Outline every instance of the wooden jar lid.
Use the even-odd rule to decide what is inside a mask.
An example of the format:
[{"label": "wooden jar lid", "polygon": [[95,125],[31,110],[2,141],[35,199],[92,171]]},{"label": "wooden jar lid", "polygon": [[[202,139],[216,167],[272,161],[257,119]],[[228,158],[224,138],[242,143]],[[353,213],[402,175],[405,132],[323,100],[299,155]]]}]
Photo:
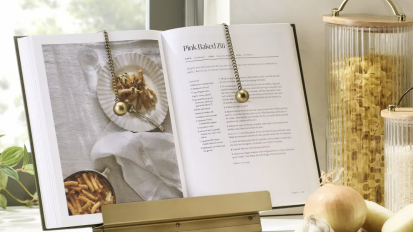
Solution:
[{"label": "wooden jar lid", "polygon": [[327,23],[338,25],[346,26],[359,27],[396,27],[409,26],[413,25],[413,20],[408,18],[404,21],[398,21],[397,17],[393,16],[370,15],[362,14],[341,14],[335,17],[331,15],[323,15],[323,21]]},{"label": "wooden jar lid", "polygon": [[396,119],[405,120],[413,120],[413,108],[396,108],[395,111],[390,111],[387,109],[382,110],[381,112],[381,116],[384,118]]}]

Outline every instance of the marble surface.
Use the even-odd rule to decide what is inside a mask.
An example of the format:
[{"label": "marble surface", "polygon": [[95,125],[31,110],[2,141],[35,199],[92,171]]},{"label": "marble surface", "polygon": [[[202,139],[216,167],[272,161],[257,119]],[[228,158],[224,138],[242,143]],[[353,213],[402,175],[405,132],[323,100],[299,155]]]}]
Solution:
[{"label": "marble surface", "polygon": [[[43,231],[41,225],[40,212],[38,207],[29,208],[24,206],[17,206],[13,207],[7,207],[7,210],[0,209],[0,232],[38,232]],[[80,229],[76,229],[64,230],[66,232],[92,232],[92,228],[84,228]]]},{"label": "marble surface", "polygon": [[303,221],[303,216],[301,215],[295,215],[293,216],[283,216],[265,217],[261,217],[261,222],[263,231],[266,232],[292,232],[296,230],[301,224]]},{"label": "marble surface", "polygon": [[[8,207],[7,210],[0,209],[0,232],[38,232],[42,231],[41,221],[40,216],[39,207],[29,208],[22,206],[18,206],[16,207]],[[302,216],[284,216],[280,217],[262,217],[262,223],[263,231],[268,232],[287,232],[294,231],[301,223],[303,221]],[[83,228],[79,229],[73,229],[63,230],[65,232],[92,232],[92,228]],[[57,230],[61,232],[62,230]]]}]

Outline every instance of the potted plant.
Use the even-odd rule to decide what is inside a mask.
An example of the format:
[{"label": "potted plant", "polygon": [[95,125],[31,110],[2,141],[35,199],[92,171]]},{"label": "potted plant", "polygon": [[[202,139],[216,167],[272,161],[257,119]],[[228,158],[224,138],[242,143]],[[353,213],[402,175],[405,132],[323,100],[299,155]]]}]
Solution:
[{"label": "potted plant", "polygon": [[[20,203],[24,204],[29,207],[38,204],[38,200],[37,193],[31,194],[27,189],[19,180],[19,175],[23,173],[32,177],[35,178],[34,168],[33,164],[29,163],[30,158],[26,148],[26,146],[22,147],[13,146],[6,149],[0,154],[0,207],[6,210],[7,204],[7,200],[5,194],[9,195],[13,198]],[[25,199],[27,200],[17,198],[14,194],[7,189],[7,185],[9,181],[16,181],[22,188],[25,191],[33,198],[31,199]],[[23,165],[19,168],[15,167],[21,162],[19,161],[23,160]],[[5,135],[0,135],[0,138],[4,136]]]}]

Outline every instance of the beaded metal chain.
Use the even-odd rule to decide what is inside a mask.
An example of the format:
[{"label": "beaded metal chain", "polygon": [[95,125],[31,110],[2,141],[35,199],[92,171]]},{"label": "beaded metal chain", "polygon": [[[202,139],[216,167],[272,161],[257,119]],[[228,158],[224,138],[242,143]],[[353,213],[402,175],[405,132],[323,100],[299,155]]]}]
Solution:
[{"label": "beaded metal chain", "polygon": [[249,97],[249,93],[244,89],[242,87],[238,69],[234,52],[231,38],[228,26],[227,24],[223,23],[222,25],[224,26],[226,37],[227,42],[231,60],[232,61],[232,65],[234,72],[238,89],[235,96],[236,100],[240,103],[244,103],[248,101]]}]

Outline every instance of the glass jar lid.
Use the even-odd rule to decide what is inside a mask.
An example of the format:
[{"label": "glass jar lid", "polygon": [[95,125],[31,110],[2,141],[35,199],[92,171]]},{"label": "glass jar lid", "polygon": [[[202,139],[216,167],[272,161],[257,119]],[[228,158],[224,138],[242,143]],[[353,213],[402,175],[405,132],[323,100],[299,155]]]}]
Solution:
[{"label": "glass jar lid", "polygon": [[389,105],[387,109],[381,111],[381,116],[384,118],[396,119],[405,120],[413,120],[413,108],[411,107],[399,107],[402,102],[403,98],[411,91],[413,90],[413,87],[411,87],[402,95],[397,104],[398,105]]},{"label": "glass jar lid", "polygon": [[413,20],[407,20],[407,16],[404,14],[399,12],[394,4],[391,0],[385,0],[389,5],[393,12],[394,17],[390,16],[372,15],[360,14],[356,14],[340,15],[340,13],[344,8],[349,0],[344,0],[341,4],[339,8],[332,8],[332,15],[325,15],[322,20],[327,23],[338,25],[357,27],[400,27],[409,26],[413,25]]},{"label": "glass jar lid", "polygon": [[344,15],[336,16],[331,15],[327,15],[323,16],[323,21],[327,23],[338,25],[356,27],[400,27],[409,26],[413,25],[413,20],[407,19],[404,21],[399,21],[396,17],[390,16],[373,15],[359,14],[348,14]]},{"label": "glass jar lid", "polygon": [[384,118],[394,119],[405,120],[413,120],[413,108],[397,108],[393,110],[385,109],[381,111],[381,116]]}]

